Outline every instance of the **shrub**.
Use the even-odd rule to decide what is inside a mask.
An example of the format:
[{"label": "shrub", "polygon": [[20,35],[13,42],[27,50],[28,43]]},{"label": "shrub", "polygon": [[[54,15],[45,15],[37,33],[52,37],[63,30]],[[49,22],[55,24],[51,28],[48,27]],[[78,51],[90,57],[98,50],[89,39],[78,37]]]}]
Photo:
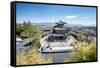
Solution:
[{"label": "shrub", "polygon": [[97,60],[96,55],[96,43],[91,43],[89,44],[85,42],[78,42],[78,48],[76,49],[77,50],[69,54],[71,55],[63,61],[65,62],[78,62],[91,61],[96,61]]},{"label": "shrub", "polygon": [[27,52],[21,54],[17,54],[16,57],[17,62],[16,60],[17,65],[23,65],[36,64],[43,64],[52,63],[52,58],[50,57],[49,56],[47,60],[45,60],[43,56],[40,55],[42,54],[37,53],[39,52],[35,50],[37,49],[33,48],[32,49],[27,51]]}]

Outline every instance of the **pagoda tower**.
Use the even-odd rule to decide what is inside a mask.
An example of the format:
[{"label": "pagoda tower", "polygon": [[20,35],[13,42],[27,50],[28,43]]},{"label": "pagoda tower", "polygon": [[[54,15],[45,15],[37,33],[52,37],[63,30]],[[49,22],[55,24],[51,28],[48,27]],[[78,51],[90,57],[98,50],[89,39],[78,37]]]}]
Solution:
[{"label": "pagoda tower", "polygon": [[51,34],[50,38],[51,36],[50,40],[53,41],[61,41],[65,40],[67,36],[66,35],[66,27],[65,29],[64,24],[66,24],[66,23],[60,20],[60,21],[56,23],[56,25],[52,28],[51,33]]}]

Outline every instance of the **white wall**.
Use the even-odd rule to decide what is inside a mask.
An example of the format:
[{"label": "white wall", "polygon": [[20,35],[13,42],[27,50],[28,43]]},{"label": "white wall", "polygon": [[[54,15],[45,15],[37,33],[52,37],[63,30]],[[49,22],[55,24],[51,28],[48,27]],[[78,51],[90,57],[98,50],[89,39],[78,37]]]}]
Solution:
[{"label": "white wall", "polygon": [[[10,62],[10,2],[13,0],[0,0],[0,68],[11,68],[10,64],[9,66]],[[31,66],[28,68],[41,68],[39,67],[44,68],[99,68],[99,66],[100,62],[96,62],[92,63],[82,63],[68,64],[55,65],[51,65],[39,66]],[[99,6],[100,2],[100,0],[27,0],[29,1],[44,2],[59,3],[71,4],[86,5],[98,5],[100,8],[100,4]],[[99,26],[100,21],[98,21],[98,29],[100,29],[100,24]],[[100,17],[100,13],[98,13],[99,19]],[[100,52],[100,46],[98,43],[99,46],[98,47]],[[100,33],[100,30],[97,31]],[[99,39],[100,41],[100,37],[99,35]],[[28,1],[26,0],[25,0],[23,1]],[[99,12],[100,10],[100,9],[99,7]],[[99,56],[100,58],[100,53]]]}]

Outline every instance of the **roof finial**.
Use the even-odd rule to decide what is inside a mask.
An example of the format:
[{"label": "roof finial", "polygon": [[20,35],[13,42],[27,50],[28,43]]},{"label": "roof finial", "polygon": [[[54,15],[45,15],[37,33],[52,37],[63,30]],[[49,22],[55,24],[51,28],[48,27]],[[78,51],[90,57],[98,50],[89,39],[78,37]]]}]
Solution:
[{"label": "roof finial", "polygon": [[61,17],[60,20],[61,22]]},{"label": "roof finial", "polygon": [[60,23],[62,21],[60,17]]}]

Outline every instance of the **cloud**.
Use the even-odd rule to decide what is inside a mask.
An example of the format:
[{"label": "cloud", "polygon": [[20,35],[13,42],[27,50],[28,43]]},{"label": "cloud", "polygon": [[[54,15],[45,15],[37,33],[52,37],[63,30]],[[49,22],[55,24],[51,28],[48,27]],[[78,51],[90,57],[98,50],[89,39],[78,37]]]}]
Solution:
[{"label": "cloud", "polygon": [[90,17],[84,17],[84,19],[90,19]]},{"label": "cloud", "polygon": [[91,16],[92,17],[87,16],[89,17],[84,17],[84,19],[91,19],[95,17]]},{"label": "cloud", "polygon": [[78,17],[77,15],[69,15],[71,16],[66,16],[67,19],[74,19]]}]

